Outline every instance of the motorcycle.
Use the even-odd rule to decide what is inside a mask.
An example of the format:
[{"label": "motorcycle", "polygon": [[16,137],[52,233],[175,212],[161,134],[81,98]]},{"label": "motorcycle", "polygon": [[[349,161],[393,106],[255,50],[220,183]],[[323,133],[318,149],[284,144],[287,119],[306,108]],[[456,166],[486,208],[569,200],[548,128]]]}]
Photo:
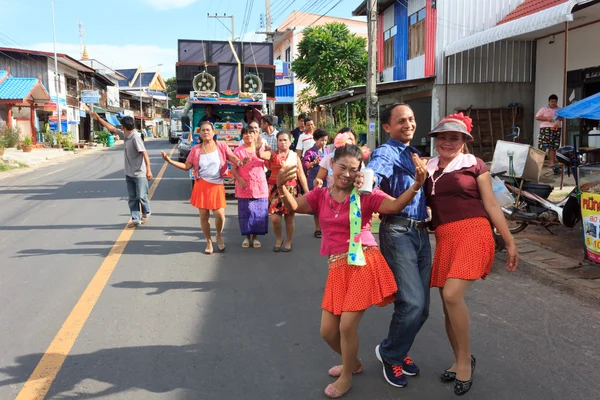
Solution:
[{"label": "motorcycle", "polygon": [[505,185],[515,198],[515,203],[501,207],[509,224],[510,232],[514,234],[521,232],[530,224],[542,226],[552,233],[548,227],[555,225],[563,225],[570,228],[574,227],[581,219],[580,205],[577,196],[577,167],[578,163],[573,146],[565,146],[558,149],[556,154],[558,162],[561,168],[568,168],[569,173],[573,173],[575,178],[576,186],[566,197],[556,202],[548,200],[554,188],[550,185],[536,183],[503,175],[507,172],[493,174],[504,181]]}]

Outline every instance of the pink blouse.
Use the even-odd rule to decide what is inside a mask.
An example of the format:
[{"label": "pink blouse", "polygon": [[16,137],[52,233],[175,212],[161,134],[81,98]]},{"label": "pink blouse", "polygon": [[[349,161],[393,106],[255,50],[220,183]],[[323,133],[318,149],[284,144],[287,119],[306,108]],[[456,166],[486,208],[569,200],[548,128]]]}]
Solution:
[{"label": "pink blouse", "polygon": [[234,154],[241,160],[247,157],[251,157],[251,161],[241,167],[237,167],[237,171],[240,176],[246,183],[246,188],[242,188],[238,181],[235,182],[235,194],[237,198],[244,198],[261,199],[268,198],[268,186],[265,171],[264,172],[265,161],[257,157],[256,153],[242,145],[241,145],[234,150]]}]

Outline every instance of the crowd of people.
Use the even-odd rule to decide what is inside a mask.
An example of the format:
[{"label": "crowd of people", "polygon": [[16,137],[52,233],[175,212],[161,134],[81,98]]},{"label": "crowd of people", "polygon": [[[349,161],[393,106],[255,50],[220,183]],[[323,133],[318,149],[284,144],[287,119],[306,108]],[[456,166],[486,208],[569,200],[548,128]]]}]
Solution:
[{"label": "crowd of people", "polygon": [[[230,162],[235,180],[235,195],[238,201],[238,218],[243,248],[261,248],[259,236],[268,234],[269,218],[276,239],[273,252],[292,252],[295,214],[311,214],[315,220],[314,236],[320,239],[320,254],[328,258],[329,271],[322,301],[321,337],[341,358],[342,364],[331,367],[327,374],[338,379],[324,388],[328,398],[340,398],[352,388],[353,376],[364,372],[359,355],[358,325],[367,307],[393,304],[394,308],[387,335],[375,348],[375,355],[381,363],[384,379],[394,387],[406,387],[409,377],[421,371],[409,354],[416,336],[429,316],[430,288],[438,287],[442,302],[447,336],[455,361],[440,374],[440,380],[453,383],[456,396],[466,394],[472,386],[476,360],[470,350],[470,319],[464,296],[472,284],[490,274],[495,252],[494,228],[504,241],[508,255],[506,269],[514,272],[518,264],[517,247],[493,193],[490,173],[482,160],[468,153],[466,144],[473,140],[471,119],[461,114],[448,115],[428,135],[435,139],[436,156],[426,161],[411,144],[417,126],[413,110],[406,104],[396,103],[381,113],[382,129],[391,137],[370,155],[367,149],[356,146],[356,134],[348,127],[337,132],[332,144],[328,145],[328,132],[314,127],[314,122],[304,115],[300,116],[300,127],[291,132],[275,130],[271,116],[264,116],[260,122],[249,117],[242,131],[242,144],[234,152],[214,139],[214,128],[210,117],[200,123],[202,142],[193,147],[185,163],[173,161],[163,151],[162,156],[167,163],[183,170],[193,169],[196,179],[190,203],[199,209],[201,225],[206,241],[205,254],[214,253],[209,215],[215,216],[217,249],[224,252],[225,192],[223,180]],[[129,121],[122,121],[123,131],[101,120],[104,126],[125,138],[125,161],[132,219],[146,222],[151,211],[142,186],[134,184],[150,170],[145,148]],[[376,212],[381,220],[378,244],[371,232],[371,221]],[[370,157],[367,167],[373,172],[373,182],[365,181],[364,162]],[[432,257],[429,232],[435,233],[436,249]],[[140,202],[144,213],[139,215]]]}]

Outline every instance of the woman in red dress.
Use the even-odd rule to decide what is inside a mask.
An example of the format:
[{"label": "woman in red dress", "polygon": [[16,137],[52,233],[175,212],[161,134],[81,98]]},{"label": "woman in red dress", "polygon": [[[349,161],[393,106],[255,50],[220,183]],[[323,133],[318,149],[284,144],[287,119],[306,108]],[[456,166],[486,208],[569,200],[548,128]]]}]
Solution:
[{"label": "woman in red dress", "polygon": [[425,190],[432,213],[432,228],[435,232],[436,246],[431,277],[431,287],[438,287],[442,298],[447,335],[454,353],[455,363],[440,376],[444,382],[454,382],[454,392],[458,395],[464,395],[472,385],[475,360],[470,351],[470,318],[464,298],[466,292],[475,280],[485,278],[490,272],[494,259],[495,245],[490,221],[504,239],[508,253],[507,270],[513,272],[518,264],[518,254],[514,239],[511,235],[502,211],[494,196],[490,173],[482,160],[464,152],[467,141],[474,141],[471,134],[472,120],[461,113],[445,117],[429,135],[436,138],[436,150],[439,155],[428,162],[428,178],[425,184]]}]

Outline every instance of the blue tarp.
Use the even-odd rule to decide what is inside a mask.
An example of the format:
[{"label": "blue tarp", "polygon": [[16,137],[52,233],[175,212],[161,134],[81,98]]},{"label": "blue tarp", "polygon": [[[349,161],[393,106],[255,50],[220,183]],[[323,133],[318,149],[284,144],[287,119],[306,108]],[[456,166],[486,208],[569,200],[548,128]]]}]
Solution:
[{"label": "blue tarp", "polygon": [[590,119],[595,120],[600,120],[600,93],[596,94],[588,97],[574,103],[558,111],[556,114],[561,117],[569,119],[580,118]]}]

